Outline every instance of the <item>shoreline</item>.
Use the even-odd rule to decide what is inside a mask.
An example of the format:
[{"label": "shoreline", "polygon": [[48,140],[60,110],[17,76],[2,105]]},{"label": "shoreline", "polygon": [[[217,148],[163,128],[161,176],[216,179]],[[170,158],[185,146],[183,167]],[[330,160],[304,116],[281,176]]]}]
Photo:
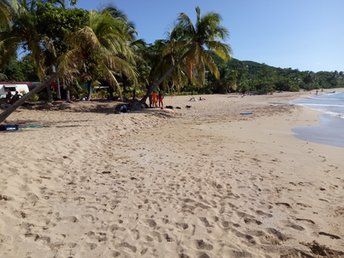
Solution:
[{"label": "shoreline", "polygon": [[[313,110],[318,113],[319,119],[318,123],[312,126],[303,125],[293,128],[292,129],[296,137],[302,140],[316,143],[321,144],[344,148],[344,138],[341,133],[341,129],[344,125],[344,118],[333,114],[329,114],[328,111],[315,109],[308,105],[300,104],[296,103],[296,105],[301,106],[307,109]],[[331,94],[334,92],[326,92],[315,96],[321,96]],[[344,89],[340,88],[336,93],[343,93]]]},{"label": "shoreline", "polygon": [[321,113],[319,120],[319,125],[315,126],[307,127],[303,126],[294,128],[292,130],[295,134],[296,137],[302,140],[326,145],[330,145],[336,147],[344,148],[344,137],[342,134],[342,129],[344,126],[344,119],[340,118],[330,115]]},{"label": "shoreline", "polygon": [[[259,96],[203,95],[204,101],[189,102],[190,96],[167,97],[164,102],[183,109],[170,111],[151,110],[147,113],[131,113],[121,114],[85,112],[20,110],[8,121],[38,121],[50,127],[23,130],[16,133],[0,134],[0,148],[8,150],[3,154],[4,162],[0,169],[0,257],[21,257],[42,255],[64,257],[177,257],[267,257],[318,255],[311,250],[320,250],[337,258],[344,254],[344,209],[342,202],[344,197],[342,149],[303,141],[293,135],[291,128],[302,124],[311,125],[318,123],[318,114],[311,110],[290,105],[286,101],[303,94],[284,93],[270,96]],[[249,110],[253,115],[239,115]]]}]

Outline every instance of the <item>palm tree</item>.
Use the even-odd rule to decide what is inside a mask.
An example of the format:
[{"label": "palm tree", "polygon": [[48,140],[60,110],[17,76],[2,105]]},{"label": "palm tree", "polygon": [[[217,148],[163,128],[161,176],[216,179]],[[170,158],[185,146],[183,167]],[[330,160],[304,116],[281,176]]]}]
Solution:
[{"label": "palm tree", "polygon": [[14,56],[19,47],[23,47],[27,51],[31,52],[32,58],[36,66],[38,78],[42,81],[45,79],[45,74],[44,59],[45,61],[44,50],[49,47],[49,42],[38,33],[37,24],[37,17],[34,12],[36,7],[35,4],[36,1],[26,2],[28,1],[12,1],[11,5],[7,4],[10,8],[10,19],[8,29],[4,30],[0,33],[0,45],[2,45],[2,59],[5,60],[10,56]]},{"label": "palm tree", "polygon": [[[68,35],[65,42],[70,46],[70,50],[59,59],[59,73],[64,77],[67,84],[73,83],[77,78],[81,78],[81,81],[88,84],[91,90],[90,84],[96,80],[101,78],[109,82],[112,87],[115,88],[121,97],[121,89],[115,75],[124,75],[136,84],[135,57],[129,43],[130,35],[126,32],[128,31],[127,24],[122,20],[113,18],[110,13],[106,12],[99,13],[92,10],[89,15],[89,25],[79,30]],[[91,93],[90,89],[88,98],[90,99]]]},{"label": "palm tree", "polygon": [[[0,66],[4,65],[6,61],[12,56],[14,56],[19,47],[23,47],[27,51],[31,52],[31,56],[36,66],[37,73],[42,83],[0,114],[0,123],[2,122],[12,113],[27,100],[31,98],[35,94],[44,89],[50,87],[50,83],[56,76],[52,75],[48,78],[46,77],[46,73],[44,65],[44,52],[51,47],[49,40],[38,33],[37,24],[37,18],[34,11],[39,1],[28,1],[24,0],[20,1],[14,1],[0,0],[0,7]],[[77,1],[71,1],[72,4]]]},{"label": "palm tree", "polygon": [[[66,2],[63,0],[48,0],[44,1],[40,0],[32,1],[23,0],[19,1],[12,0],[0,0],[0,53],[1,57],[0,62],[0,67],[11,56],[15,54],[19,47],[23,47],[25,50],[30,52],[37,69],[37,74],[41,81],[43,81],[45,77],[45,71],[44,62],[45,60],[44,51],[50,48],[51,51],[52,42],[46,37],[39,34],[39,28],[37,17],[35,12],[39,3],[45,2],[64,7]],[[71,5],[77,1],[70,1]]]},{"label": "palm tree", "polygon": [[187,74],[190,80],[195,77],[199,83],[203,83],[205,79],[205,74],[206,68],[218,78],[219,78],[219,71],[211,55],[212,53],[226,61],[230,59],[231,50],[229,46],[221,41],[226,39],[229,34],[227,29],[220,25],[221,19],[220,15],[212,12],[208,13],[203,16],[200,15],[200,8],[196,6],[196,24],[194,25],[189,17],[185,13],[181,13],[178,18],[177,22],[170,35],[170,42],[169,47],[164,51],[166,55],[170,54],[174,51],[174,61],[168,70],[166,70],[162,77],[150,86],[147,93],[141,101],[145,102],[151,91],[172,74],[175,68],[180,64],[184,64],[187,69]]},{"label": "palm tree", "polygon": [[154,83],[154,79],[160,76],[170,69],[171,65],[173,66],[173,70],[169,78],[165,78],[162,82],[163,85],[170,84],[180,86],[187,84],[187,77],[184,62],[178,62],[179,59],[180,51],[177,46],[177,42],[173,39],[170,38],[169,40],[159,40],[155,41],[153,45],[149,47],[148,54],[149,52],[149,58],[151,65],[150,81]]}]

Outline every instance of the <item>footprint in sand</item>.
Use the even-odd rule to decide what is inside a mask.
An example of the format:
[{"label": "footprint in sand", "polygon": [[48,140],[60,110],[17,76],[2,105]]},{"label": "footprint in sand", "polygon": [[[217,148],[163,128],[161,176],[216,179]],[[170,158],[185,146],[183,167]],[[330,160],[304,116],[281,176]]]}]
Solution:
[{"label": "footprint in sand", "polygon": [[208,218],[202,217],[198,218],[201,220],[205,227],[213,227],[209,222],[207,219]]},{"label": "footprint in sand", "polygon": [[168,234],[167,233],[163,234],[164,237],[167,242],[173,242],[174,241],[173,238]]},{"label": "footprint in sand", "polygon": [[261,221],[251,218],[244,218],[244,222],[247,224],[252,224],[253,223],[259,225],[263,224],[262,223]]},{"label": "footprint in sand", "polygon": [[259,215],[264,216],[270,218],[273,216],[272,214],[264,212],[260,210],[256,210],[256,213]]},{"label": "footprint in sand", "polygon": [[93,223],[95,219],[93,215],[89,214],[85,214],[81,216],[82,218],[88,220],[88,221]]},{"label": "footprint in sand", "polygon": [[96,232],[90,231],[87,233],[86,234],[89,238],[90,239],[94,241],[100,242],[104,242],[107,241],[107,237],[106,233],[102,232]]},{"label": "footprint in sand", "polygon": [[120,247],[122,247],[130,250],[134,253],[136,253],[137,249],[136,246],[130,244],[126,242],[124,242],[120,243],[118,246],[117,244],[117,248]]},{"label": "footprint in sand", "polygon": [[69,216],[61,218],[61,221],[66,222],[70,222],[74,223],[78,222],[78,221],[77,217],[73,216]]},{"label": "footprint in sand", "polygon": [[207,250],[211,250],[213,249],[213,245],[204,241],[205,240],[196,240],[195,243],[197,249]]},{"label": "footprint in sand", "polygon": [[282,241],[286,241],[288,238],[283,234],[279,231],[273,228],[267,228],[266,231],[271,234],[279,240]]},{"label": "footprint in sand", "polygon": [[289,208],[291,208],[291,205],[289,203],[283,202],[276,202],[278,203],[274,203],[278,206],[283,206]]},{"label": "footprint in sand", "polygon": [[151,236],[147,235],[145,238],[148,242],[152,242],[154,240]]},{"label": "footprint in sand", "polygon": [[331,234],[324,232],[319,232],[319,235],[322,235],[330,237],[332,239],[342,239],[338,236],[333,234]]},{"label": "footprint in sand", "polygon": [[182,229],[185,230],[189,227],[188,224],[184,223],[176,223],[176,225],[177,227]]},{"label": "footprint in sand", "polygon": [[309,223],[315,225],[315,222],[313,220],[309,219],[296,218],[297,221],[304,221]]},{"label": "footprint in sand", "polygon": [[296,230],[301,231],[305,230],[305,228],[297,224],[290,222],[286,223],[286,226],[292,228]]},{"label": "footprint in sand", "polygon": [[93,243],[87,243],[87,246],[91,249],[89,250],[93,250],[97,248],[97,244]]},{"label": "footprint in sand", "polygon": [[122,254],[120,252],[116,251],[112,251],[111,255],[112,253],[112,257],[118,257]]},{"label": "footprint in sand", "polygon": [[149,227],[156,227],[157,225],[158,224],[154,221],[156,220],[151,219],[147,219],[146,222],[147,223]]},{"label": "footprint in sand", "polygon": [[13,200],[13,198],[6,195],[0,194],[0,201],[9,201]]}]

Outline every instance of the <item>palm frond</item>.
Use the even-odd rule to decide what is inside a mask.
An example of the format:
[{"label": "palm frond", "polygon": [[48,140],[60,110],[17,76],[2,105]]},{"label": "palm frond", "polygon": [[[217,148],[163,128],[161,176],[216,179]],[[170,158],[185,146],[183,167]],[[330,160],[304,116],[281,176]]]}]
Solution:
[{"label": "palm frond", "polygon": [[180,13],[178,19],[177,18],[177,23],[174,28],[170,34],[170,37],[174,39],[182,39],[191,35],[194,35],[196,32],[196,30],[190,18],[184,13]]},{"label": "palm frond", "polygon": [[96,35],[93,30],[93,29],[88,26],[85,26],[85,27],[79,30],[68,35],[67,34],[66,40],[69,45],[73,48],[77,47],[87,52],[87,51],[91,51],[100,47],[100,43],[97,36]]},{"label": "palm frond", "polygon": [[137,74],[133,67],[135,67],[130,63],[129,63],[125,60],[115,55],[110,56],[104,57],[105,58],[104,62],[108,68],[109,67],[111,70],[115,71],[119,71],[126,76],[135,84],[137,84]]},{"label": "palm frond", "polygon": [[220,75],[218,68],[210,54],[206,53],[208,52],[203,52],[202,55],[202,59],[204,64],[214,76],[218,79],[219,79]]},{"label": "palm frond", "polygon": [[209,50],[216,54],[219,57],[225,61],[226,61],[230,60],[232,51],[229,45],[216,41],[208,41],[205,43]]},{"label": "palm frond", "polygon": [[104,66],[105,71],[104,73],[104,77],[117,92],[118,93],[120,98],[122,99],[122,92],[119,84],[116,78],[111,71],[112,70],[110,70],[105,67]]}]

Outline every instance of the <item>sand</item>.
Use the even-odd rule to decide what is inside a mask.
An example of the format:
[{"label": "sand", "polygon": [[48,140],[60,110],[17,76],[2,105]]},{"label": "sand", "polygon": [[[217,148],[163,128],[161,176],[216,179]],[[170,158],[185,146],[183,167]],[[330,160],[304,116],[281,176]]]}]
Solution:
[{"label": "sand", "polygon": [[[41,128],[28,128],[12,133],[0,133],[1,162],[0,169],[0,257],[187,257],[344,257],[344,173],[343,148],[324,145],[303,141],[295,137],[291,131],[293,127],[318,124],[319,113],[288,104],[289,100],[297,97],[303,93],[281,93],[267,96],[214,95],[202,96],[206,100],[189,101],[190,96],[166,97],[165,104],[182,107],[173,111],[154,109],[139,113],[114,114],[114,103],[84,102],[58,106],[62,110],[19,110],[6,121],[45,125]],[[245,111],[251,111],[253,115],[239,115]]]}]

